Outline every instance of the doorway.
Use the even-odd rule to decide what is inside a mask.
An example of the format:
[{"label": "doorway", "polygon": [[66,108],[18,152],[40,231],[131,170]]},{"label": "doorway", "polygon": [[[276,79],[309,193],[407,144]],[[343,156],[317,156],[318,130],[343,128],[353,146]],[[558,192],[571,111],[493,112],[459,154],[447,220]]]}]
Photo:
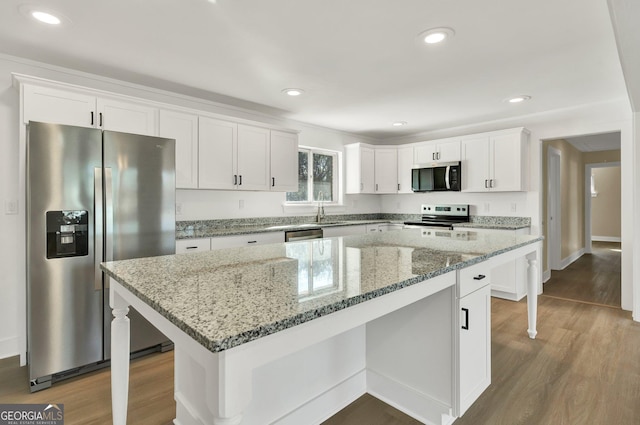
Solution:
[{"label": "doorway", "polygon": [[[544,295],[620,308],[622,283],[621,276],[621,248],[619,227],[621,219],[620,132],[603,134],[543,140],[544,175],[543,198],[546,223],[545,235],[547,240],[546,249],[547,270],[545,276]],[[597,214],[607,226],[618,223],[618,233],[592,228],[592,217]],[[608,180],[600,175],[593,181],[591,172],[617,168],[617,177]],[[612,194],[617,194],[617,201],[613,201]]]}]

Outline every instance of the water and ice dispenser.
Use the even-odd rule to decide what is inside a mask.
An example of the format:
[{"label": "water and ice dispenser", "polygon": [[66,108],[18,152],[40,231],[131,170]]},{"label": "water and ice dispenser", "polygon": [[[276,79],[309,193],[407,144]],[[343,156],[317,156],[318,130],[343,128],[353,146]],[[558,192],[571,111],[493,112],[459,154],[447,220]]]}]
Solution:
[{"label": "water and ice dispenser", "polygon": [[81,210],[64,210],[62,211],[46,211],[47,253],[47,259],[72,257],[88,255],[88,212]]}]

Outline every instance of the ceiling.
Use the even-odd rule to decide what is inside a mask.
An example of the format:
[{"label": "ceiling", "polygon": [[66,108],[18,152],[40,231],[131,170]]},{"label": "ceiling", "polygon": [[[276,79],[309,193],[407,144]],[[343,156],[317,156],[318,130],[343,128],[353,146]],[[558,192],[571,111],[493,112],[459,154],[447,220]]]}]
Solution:
[{"label": "ceiling", "polygon": [[[80,0],[41,0],[43,5],[68,17],[60,27],[50,27],[33,21],[18,10],[23,1],[7,0],[0,1],[0,52],[60,66],[271,113],[278,116],[381,139],[623,98],[627,95],[606,0],[398,0],[268,0],[112,0],[99,2]],[[427,29],[444,26],[453,28],[456,36],[439,45],[420,45],[416,35]],[[304,95],[293,98],[280,92],[289,86],[305,89]],[[504,100],[518,94],[530,95],[532,100],[512,105]],[[406,127],[392,127],[394,121],[407,121]]]},{"label": "ceiling", "polygon": [[608,133],[565,138],[565,140],[571,144],[577,149],[583,152],[587,152],[611,150],[617,150],[621,149],[621,136],[620,132],[614,132],[612,133]]}]

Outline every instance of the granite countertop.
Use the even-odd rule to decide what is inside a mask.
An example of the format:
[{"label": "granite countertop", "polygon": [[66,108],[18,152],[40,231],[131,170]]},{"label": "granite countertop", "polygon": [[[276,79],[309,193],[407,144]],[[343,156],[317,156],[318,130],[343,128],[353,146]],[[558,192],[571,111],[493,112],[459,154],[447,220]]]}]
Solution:
[{"label": "granite countertop", "polygon": [[510,230],[517,230],[530,227],[530,224],[506,223],[476,223],[470,222],[468,223],[461,223],[453,225],[455,228],[482,229]]},{"label": "granite countertop", "polygon": [[499,254],[543,239],[535,236],[456,231],[429,232],[430,237],[424,237],[421,229],[406,229],[401,231],[226,249],[206,252],[145,258],[103,263],[103,270],[126,288],[212,352],[219,352],[314,319],[439,275],[477,263]]},{"label": "granite countertop", "polygon": [[338,221],[328,220],[318,223],[273,224],[248,224],[238,225],[234,227],[215,227],[205,226],[196,228],[194,227],[188,227],[176,230],[176,240],[184,239],[201,238],[261,233],[319,228],[327,227],[360,225],[386,223],[404,223],[399,221],[380,219],[366,219],[364,220],[342,220]]}]

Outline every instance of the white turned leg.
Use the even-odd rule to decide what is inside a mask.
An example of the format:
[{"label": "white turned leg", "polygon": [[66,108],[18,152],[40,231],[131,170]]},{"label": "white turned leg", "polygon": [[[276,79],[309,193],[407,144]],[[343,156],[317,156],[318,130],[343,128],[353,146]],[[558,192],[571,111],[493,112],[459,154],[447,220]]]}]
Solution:
[{"label": "white turned leg", "polygon": [[129,310],[127,302],[111,288],[110,299],[110,303],[114,318],[111,325],[111,383],[112,403],[113,425],[126,425],[128,402],[129,376],[130,327],[130,322],[127,316]]},{"label": "white turned leg", "polygon": [[537,332],[537,311],[538,289],[538,277],[537,256],[535,252],[527,256],[528,265],[527,274],[527,295],[528,317],[528,334],[531,339],[535,339]]}]

